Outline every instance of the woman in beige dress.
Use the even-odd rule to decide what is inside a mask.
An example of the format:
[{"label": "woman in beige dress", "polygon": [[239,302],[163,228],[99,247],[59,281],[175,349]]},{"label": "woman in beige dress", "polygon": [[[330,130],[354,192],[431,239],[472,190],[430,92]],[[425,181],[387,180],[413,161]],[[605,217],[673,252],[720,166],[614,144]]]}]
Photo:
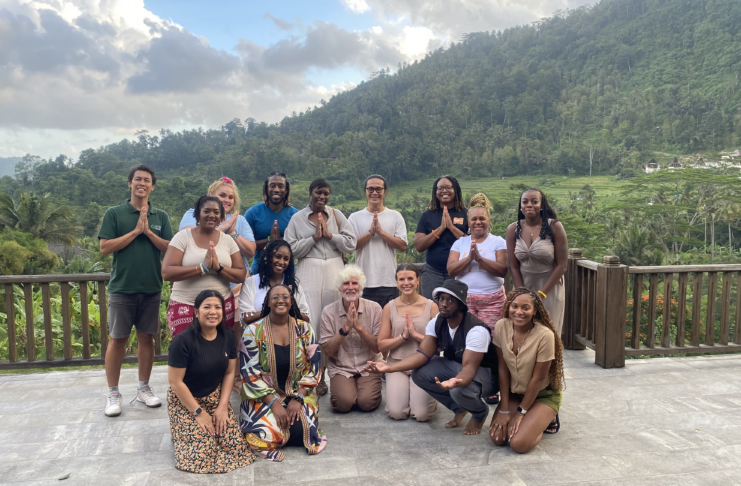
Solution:
[{"label": "woman in beige dress", "polygon": [[[378,338],[378,345],[381,352],[388,355],[387,363],[391,364],[402,360],[417,351],[420,342],[424,339],[427,323],[439,313],[437,303],[420,295],[417,291],[420,279],[419,269],[412,263],[398,265],[396,272],[397,286],[401,295],[384,306]],[[411,416],[421,423],[430,419],[436,411],[437,401],[412,381],[411,372],[386,373],[386,413],[395,420],[404,420]]]},{"label": "woman in beige dress", "polygon": [[538,189],[527,189],[521,194],[518,211],[518,221],[508,227],[506,237],[509,264],[515,288],[524,287],[537,293],[549,315],[560,338],[563,323],[565,303],[564,276],[567,267],[568,247],[567,235],[562,225],[557,219],[555,211],[549,204],[545,195]]}]

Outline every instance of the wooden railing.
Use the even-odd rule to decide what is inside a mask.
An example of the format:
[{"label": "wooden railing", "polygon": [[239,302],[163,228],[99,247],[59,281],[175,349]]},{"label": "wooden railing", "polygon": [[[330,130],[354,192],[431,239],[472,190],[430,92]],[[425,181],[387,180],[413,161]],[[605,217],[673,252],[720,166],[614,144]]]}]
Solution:
[{"label": "wooden railing", "polygon": [[[0,363],[0,369],[38,368],[67,366],[104,365],[108,336],[107,295],[106,286],[110,278],[109,273],[84,274],[17,276],[0,276],[0,283],[5,295],[5,329],[7,333],[7,352],[3,351],[4,358]],[[21,292],[19,311],[25,314],[25,326],[21,325],[18,333],[16,322],[16,303],[15,294]],[[155,361],[166,361],[167,356],[161,352],[161,338],[159,332],[155,336]],[[91,289],[98,314],[95,319],[90,319],[88,303]],[[124,356],[124,363],[137,363],[137,355]],[[41,302],[40,308],[36,310],[34,295],[38,295],[40,288]],[[80,304],[79,312],[73,312],[72,305],[76,302]],[[91,333],[91,321],[96,329]],[[52,308],[58,303],[57,312]],[[61,346],[54,345],[61,340]],[[39,328],[43,320],[43,330]],[[58,324],[61,318],[61,330]]]},{"label": "wooden railing", "polygon": [[[601,264],[584,259],[580,249],[570,249],[566,280],[566,310],[562,336],[565,347],[571,349],[592,348],[595,352],[595,362],[605,368],[624,367],[626,356],[644,356],[682,354],[726,353],[741,351],[741,265],[622,266],[616,256],[606,256]],[[719,275],[721,292],[718,301]]]}]

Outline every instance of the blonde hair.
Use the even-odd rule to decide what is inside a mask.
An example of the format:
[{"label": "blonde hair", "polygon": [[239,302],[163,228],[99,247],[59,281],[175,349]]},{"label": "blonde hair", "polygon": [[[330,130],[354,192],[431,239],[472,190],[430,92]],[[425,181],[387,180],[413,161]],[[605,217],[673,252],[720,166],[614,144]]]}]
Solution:
[{"label": "blonde hair", "polygon": [[476,193],[470,200],[469,205],[469,209],[478,208],[484,208],[489,214],[491,211],[491,204],[489,200],[485,194],[481,193]]},{"label": "blonde hair", "polygon": [[359,266],[352,264],[348,265],[345,265],[342,271],[340,271],[339,276],[338,289],[341,291],[342,283],[348,280],[353,277],[357,278],[359,283],[360,289],[359,295],[362,296],[362,292],[366,285],[367,281],[366,277],[363,271]]},{"label": "blonde hair", "polygon": [[229,214],[239,214],[240,205],[241,201],[239,196],[239,192],[238,188],[234,182],[230,179],[226,177],[223,177],[210,185],[208,189],[208,196],[216,196],[217,190],[223,186],[228,186],[233,190],[234,194],[234,204]]}]

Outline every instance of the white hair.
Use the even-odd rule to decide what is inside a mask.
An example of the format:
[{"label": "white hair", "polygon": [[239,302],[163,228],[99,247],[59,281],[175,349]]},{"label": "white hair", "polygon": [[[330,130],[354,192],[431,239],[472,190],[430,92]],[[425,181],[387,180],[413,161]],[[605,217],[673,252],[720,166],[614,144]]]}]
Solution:
[{"label": "white hair", "polygon": [[358,279],[358,281],[360,288],[359,295],[362,296],[363,289],[365,288],[367,281],[366,277],[363,271],[359,266],[352,264],[345,266],[339,274],[339,288],[341,292],[342,287],[342,283],[348,281],[349,279],[354,277]]}]

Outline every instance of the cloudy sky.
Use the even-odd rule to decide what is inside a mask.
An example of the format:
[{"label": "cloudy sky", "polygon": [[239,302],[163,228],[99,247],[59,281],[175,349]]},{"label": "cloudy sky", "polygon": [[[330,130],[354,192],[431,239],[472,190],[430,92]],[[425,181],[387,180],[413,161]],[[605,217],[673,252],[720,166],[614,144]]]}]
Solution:
[{"label": "cloudy sky", "polygon": [[351,89],[373,71],[423,57],[428,52],[457,39],[466,32],[500,29],[537,20],[561,9],[574,8],[593,0],[278,0],[273,2],[243,0],[0,0],[0,157],[34,154],[49,158],[63,153],[73,157],[86,148],[97,147],[131,136],[139,129],[218,127],[235,118],[275,122],[294,111],[302,111],[343,90]]}]

